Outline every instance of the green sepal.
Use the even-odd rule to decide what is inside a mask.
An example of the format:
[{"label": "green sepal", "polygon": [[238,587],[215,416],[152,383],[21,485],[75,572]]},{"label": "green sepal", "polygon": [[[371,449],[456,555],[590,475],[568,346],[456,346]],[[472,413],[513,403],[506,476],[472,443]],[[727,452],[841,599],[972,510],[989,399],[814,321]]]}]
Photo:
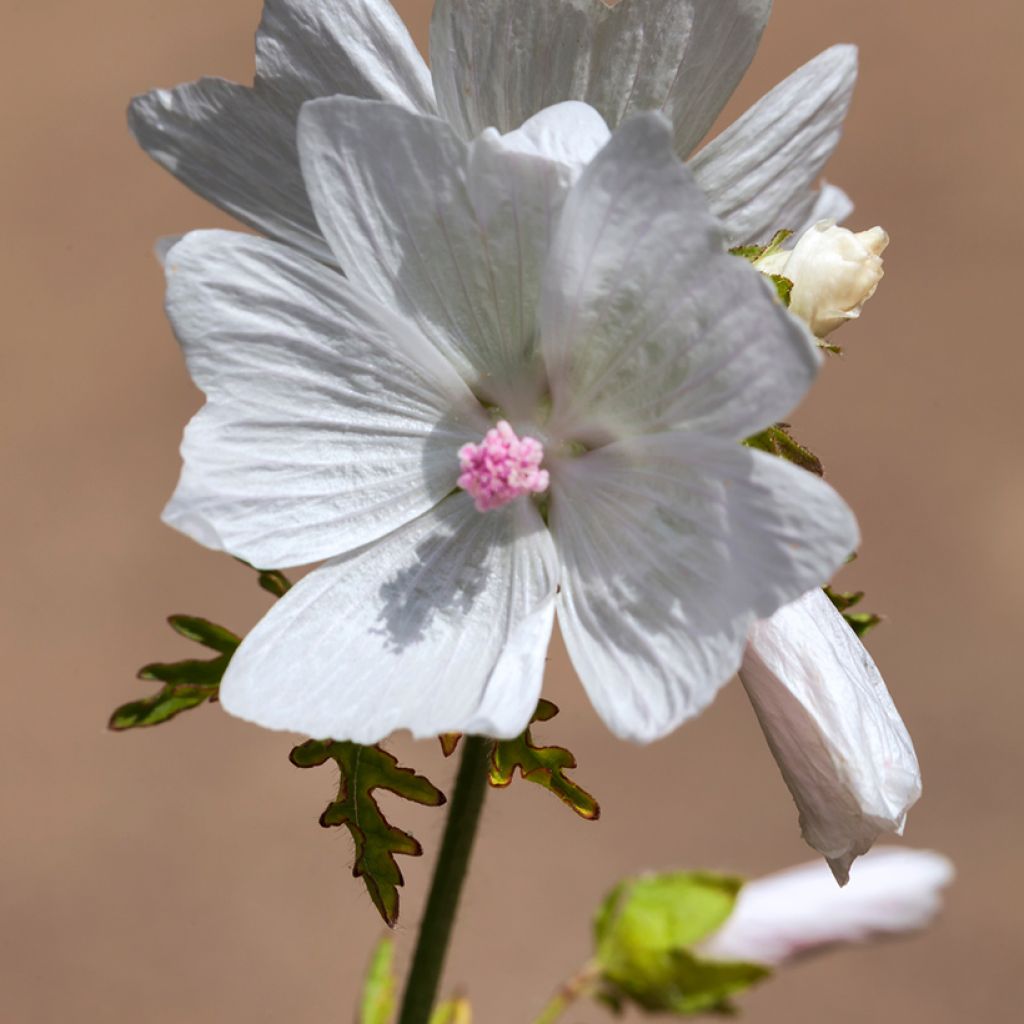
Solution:
[{"label": "green sepal", "polygon": [[[577,767],[576,759],[568,749],[554,746],[538,747],[534,743],[529,726],[521,736],[513,740],[495,742],[490,759],[489,782],[494,787],[499,788],[509,786],[517,769],[523,779],[542,786],[552,792],[576,813],[587,820],[597,820],[600,815],[600,807],[594,797],[566,776],[565,772]],[[559,709],[551,702],[541,698],[530,724],[549,721],[559,713]]]},{"label": "green sepal", "polygon": [[396,997],[397,983],[394,971],[394,942],[389,938],[384,938],[376,946],[365,978],[360,1006],[358,1024],[390,1024],[396,1007]]},{"label": "green sepal", "polygon": [[608,895],[595,918],[596,961],[601,973],[600,999],[616,1009],[629,1002],[647,1011],[687,1015],[709,1011],[730,1012],[728,998],[768,976],[770,972],[762,965],[704,960],[695,950],[699,943],[721,927],[730,915],[743,882],[738,878],[702,872],[681,872],[638,877],[620,884]]},{"label": "green sepal", "polygon": [[258,583],[260,587],[277,598],[283,597],[292,587],[291,581],[281,572],[277,570],[263,570],[258,572]]},{"label": "green sepal", "polygon": [[220,682],[230,660],[241,641],[234,633],[205,619],[192,616],[176,615],[168,619],[169,624],[181,636],[217,652],[217,656],[207,660],[190,659],[172,663],[152,663],[139,670],[137,678],[163,683],[162,689],[152,696],[128,703],[116,709],[109,721],[109,727],[115,731],[154,726],[167,721],[185,711],[217,699]]},{"label": "green sepal", "polygon": [[362,746],[354,743],[310,740],[294,748],[290,756],[292,763],[301,768],[321,766],[329,760],[336,762],[340,775],[338,796],[321,815],[320,824],[324,827],[347,826],[355,845],[354,877],[362,878],[372,901],[389,927],[395,927],[399,912],[399,887],[405,883],[395,855],[420,856],[423,848],[412,835],[390,824],[384,816],[373,795],[375,790],[383,789],[412,802],[428,806],[440,806],[446,802],[445,795],[427,779],[410,769],[400,767],[395,757],[378,746]]},{"label": "green sepal", "polygon": [[849,610],[860,604],[865,595],[863,591],[851,592],[838,592],[829,586],[823,588],[826,594],[857,636],[862,639],[872,629],[883,621],[882,616],[873,613],[861,612],[853,612]]},{"label": "green sepal", "polygon": [[762,246],[756,245],[746,245],[734,247],[729,250],[731,254],[748,260],[753,263],[780,250],[783,245],[795,232],[784,229],[777,232],[767,244]]},{"label": "green sepal", "polygon": [[791,279],[779,274],[768,275],[775,286],[778,297],[783,305],[787,308],[791,306],[792,292],[794,287],[794,283]]},{"label": "green sepal", "polygon": [[823,476],[824,470],[821,462],[811,451],[801,444],[789,433],[789,424],[779,423],[764,431],[745,440],[744,445],[779,457],[819,476]]}]

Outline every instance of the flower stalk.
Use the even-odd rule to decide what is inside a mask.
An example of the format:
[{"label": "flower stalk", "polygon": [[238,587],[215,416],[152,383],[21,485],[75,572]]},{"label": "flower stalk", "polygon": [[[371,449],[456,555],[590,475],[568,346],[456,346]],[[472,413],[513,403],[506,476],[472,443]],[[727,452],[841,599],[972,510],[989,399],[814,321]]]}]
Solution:
[{"label": "flower stalk", "polygon": [[594,962],[589,962],[569,980],[565,982],[544,1008],[532,1024],[556,1024],[576,1001],[590,993],[592,987],[599,977],[600,967]]},{"label": "flower stalk", "polygon": [[492,741],[484,737],[466,736],[463,742],[463,751],[443,838],[432,881],[403,998],[399,1024],[428,1024],[436,998],[458,906],[479,822],[487,786],[487,762]]}]

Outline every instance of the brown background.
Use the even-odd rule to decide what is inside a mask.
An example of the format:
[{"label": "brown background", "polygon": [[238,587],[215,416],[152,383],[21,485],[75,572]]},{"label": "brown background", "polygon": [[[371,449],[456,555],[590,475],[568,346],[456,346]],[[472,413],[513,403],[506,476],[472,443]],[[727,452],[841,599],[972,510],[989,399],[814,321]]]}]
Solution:
[{"label": "brown background", "polygon": [[[352,848],[346,833],[320,831],[315,818],[333,790],[329,771],[300,773],[287,763],[288,741],[205,709],[156,731],[116,737],[103,728],[112,706],[146,690],[132,675],[141,662],[186,652],[161,622],[168,611],[198,612],[245,630],[268,603],[245,571],[161,526],[157,515],[176,478],[178,433],[198,404],[161,313],[161,274],[148,252],[157,235],[227,222],[137,152],[123,125],[129,95],[212,72],[247,82],[260,0],[4,0],[2,251],[3,325],[2,478],[4,704],[0,729],[0,1019],[6,1022],[209,1022],[348,1021],[358,975],[380,926],[360,886],[348,876]],[[834,40],[862,45],[862,80],[843,146],[828,173],[858,198],[857,226],[883,223],[893,234],[886,281],[863,323],[844,332],[847,358],[834,362],[796,421],[860,516],[866,541],[861,561],[846,574],[890,620],[870,641],[919,746],[927,794],[911,819],[907,842],[948,852],[960,867],[943,922],[914,942],[827,957],[792,971],[744,1000],[751,1022],[1010,1021],[1021,1001],[1021,746],[1020,614],[1024,481],[1019,438],[1022,112],[1016,65],[1024,24],[1017,0],[963,4],[931,0],[782,1],[730,115]],[[538,789],[520,784],[491,797],[447,982],[472,989],[483,1024],[523,1024],[588,950],[588,916],[604,890],[624,874],[646,867],[712,866],[756,874],[807,858],[791,805],[738,686],[731,686],[706,716],[651,749],[615,743],[590,711],[556,646],[547,688],[566,712],[546,733],[572,746],[583,766],[578,775],[603,801],[602,823],[582,823]],[[430,864],[410,863],[400,943],[409,950]],[[437,849],[442,813],[401,809],[429,850]],[[450,770],[431,745],[397,747],[441,783]],[[399,3],[423,40],[428,1]],[[606,1019],[587,1006],[567,1018],[573,1024]]]}]

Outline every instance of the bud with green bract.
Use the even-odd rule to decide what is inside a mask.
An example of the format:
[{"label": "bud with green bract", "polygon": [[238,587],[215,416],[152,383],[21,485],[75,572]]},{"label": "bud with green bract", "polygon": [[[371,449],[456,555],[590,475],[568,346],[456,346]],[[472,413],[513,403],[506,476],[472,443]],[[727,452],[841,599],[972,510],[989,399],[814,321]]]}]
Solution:
[{"label": "bud with green bract", "polygon": [[729,1010],[729,998],[771,974],[766,967],[750,963],[708,960],[695,951],[702,941],[719,929],[730,916],[743,881],[737,878],[702,872],[679,872],[641,876],[621,883],[607,897],[595,918],[596,963],[601,979],[600,997],[617,1009],[630,1002],[648,1011],[687,1014]]}]

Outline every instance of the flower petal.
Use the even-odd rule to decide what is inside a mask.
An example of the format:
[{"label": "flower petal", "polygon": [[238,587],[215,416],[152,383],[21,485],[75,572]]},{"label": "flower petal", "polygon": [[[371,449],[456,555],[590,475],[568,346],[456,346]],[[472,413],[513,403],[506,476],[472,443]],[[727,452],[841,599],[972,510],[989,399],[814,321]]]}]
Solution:
[{"label": "flower petal", "polygon": [[129,126],[143,149],[189,188],[257,230],[294,245],[320,260],[331,260],[309,204],[298,164],[295,140],[297,114],[304,100],[339,93],[387,100],[426,112],[435,110],[429,74],[404,25],[387,0],[348,0],[343,4],[325,4],[317,0],[267,0],[257,39],[256,85],[252,89],[219,79],[206,78],[168,90],[160,89],[135,98],[129,109]]},{"label": "flower petal", "polygon": [[655,740],[702,710],[739,666],[750,624],[827,579],[855,547],[858,537],[852,514],[836,493],[820,479],[781,460],[729,442],[683,432],[635,438],[552,464],[551,527],[563,569],[559,614],[562,631],[574,665],[599,714],[618,736],[643,741]]},{"label": "flower petal", "polygon": [[307,185],[322,228],[347,275],[386,305],[414,319],[476,391],[514,416],[531,407],[542,385],[536,348],[535,309],[550,230],[571,181],[571,168],[505,143],[496,132],[489,132],[467,145],[440,119],[418,116],[393,105],[336,97],[306,104],[300,117],[299,144]]},{"label": "flower petal", "polygon": [[539,317],[553,400],[552,430],[560,436],[599,444],[629,434],[684,426],[738,441],[785,417],[802,397],[818,371],[822,359],[808,331],[778,303],[771,285],[747,262],[727,253],[719,226],[688,170],[672,152],[668,123],[659,114],[643,114],[624,124],[584,173],[566,201],[545,272]]},{"label": "flower petal", "polygon": [[359,296],[342,275],[278,244],[245,235],[218,231],[192,233],[167,255],[168,312],[195,381],[208,401],[187,429],[182,449],[185,463],[180,484],[164,515],[167,522],[201,542],[265,567],[296,565],[334,556],[376,538],[428,510],[456,485],[459,445],[478,437],[488,421],[458,376],[407,320]]},{"label": "flower petal", "polygon": [[375,543],[315,570],[284,596],[243,641],[225,675],[219,695],[226,711],[269,728],[297,731],[313,737],[374,743],[396,730],[407,729],[421,739],[447,732],[465,732],[510,738],[522,732],[537,705],[553,616],[556,573],[550,536],[532,503],[520,501],[495,512],[479,514],[466,494],[448,497],[436,509]]},{"label": "flower petal", "polygon": [[825,866],[817,861],[749,882],[741,890],[734,911],[723,926],[702,945],[701,955],[715,960],[753,962],[772,967],[781,966],[840,945],[859,944],[916,932],[930,924],[942,907],[942,891],[954,878],[952,862],[936,852],[881,847],[864,857],[846,889],[838,889]]},{"label": "flower petal", "polygon": [[436,0],[431,28],[431,56],[435,87],[442,112],[468,138],[491,126],[508,132],[545,107],[566,100],[581,100],[595,107],[612,127],[639,110],[663,109],[673,120],[677,152],[686,156],[704,136],[734,90],[753,57],[771,9],[771,0]]},{"label": "flower petal", "polygon": [[857,77],[857,49],[849,44],[829,48],[773,89],[689,161],[697,180],[708,195],[713,212],[723,221],[731,244],[765,242],[780,228],[797,230],[808,222],[817,198],[813,185],[838,143]]},{"label": "flower petal", "polygon": [[822,590],[815,589],[753,627],[740,674],[771,749],[800,812],[800,823],[805,840],[825,857],[841,886],[846,883],[853,859],[867,852],[881,833],[902,834],[907,813],[922,793],[920,773],[912,742],[870,655]]}]

